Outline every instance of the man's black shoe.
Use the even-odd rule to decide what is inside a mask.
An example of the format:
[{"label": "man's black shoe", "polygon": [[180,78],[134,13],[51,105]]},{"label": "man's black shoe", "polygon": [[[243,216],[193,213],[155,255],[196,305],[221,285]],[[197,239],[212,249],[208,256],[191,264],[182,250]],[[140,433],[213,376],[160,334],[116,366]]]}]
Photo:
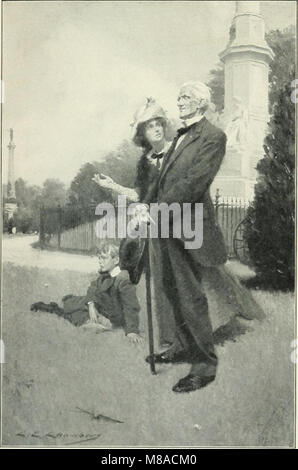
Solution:
[{"label": "man's black shoe", "polygon": [[65,311],[59,307],[57,303],[53,302],[50,302],[50,304],[47,304],[41,301],[39,302],[37,302],[31,305],[31,311],[42,311],[50,313],[62,314]]},{"label": "man's black shoe", "polygon": [[31,305],[31,311],[46,311],[46,312],[50,311],[51,308],[49,304],[45,304],[44,302],[40,301]]},{"label": "man's black shoe", "polygon": [[[158,354],[154,354],[154,362],[157,363],[178,363],[187,362],[187,355],[185,351],[174,354],[170,354],[166,352]],[[147,356],[145,360],[146,360],[147,363],[150,363],[150,356]]]},{"label": "man's black shoe", "polygon": [[64,309],[60,308],[58,304],[54,302],[50,302],[51,313],[56,313],[57,315],[62,314],[64,313]]},{"label": "man's black shoe", "polygon": [[190,392],[199,389],[203,388],[215,379],[215,376],[211,376],[201,377],[191,374],[190,374],[185,377],[181,379],[173,386],[172,390],[175,392],[181,393]]}]

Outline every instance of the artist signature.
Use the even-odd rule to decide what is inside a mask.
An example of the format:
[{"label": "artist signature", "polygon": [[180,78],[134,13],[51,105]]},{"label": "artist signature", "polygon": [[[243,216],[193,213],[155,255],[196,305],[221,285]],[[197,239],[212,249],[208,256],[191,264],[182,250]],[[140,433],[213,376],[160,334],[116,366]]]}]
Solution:
[{"label": "artist signature", "polygon": [[55,433],[49,432],[45,434],[40,434],[36,432],[30,433],[26,433],[20,432],[16,434],[16,436],[21,437],[29,438],[31,437],[41,439],[49,438],[54,439],[65,439],[63,438],[70,439],[68,438],[75,439],[79,439],[78,441],[72,442],[67,443],[68,445],[97,439],[102,435],[97,433],[93,434],[83,433],[67,433],[61,432]]}]

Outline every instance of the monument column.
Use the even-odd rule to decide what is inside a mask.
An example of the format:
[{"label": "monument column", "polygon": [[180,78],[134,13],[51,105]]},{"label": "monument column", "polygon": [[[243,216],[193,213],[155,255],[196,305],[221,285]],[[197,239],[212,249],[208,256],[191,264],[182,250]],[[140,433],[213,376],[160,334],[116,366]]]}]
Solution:
[{"label": "monument column", "polygon": [[14,150],[16,146],[15,145],[13,141],[13,129],[10,129],[10,141],[8,145],[9,152],[8,169],[8,176],[7,197],[10,198],[15,198],[15,187],[14,166]]},{"label": "monument column", "polygon": [[8,167],[8,179],[7,192],[7,196],[4,209],[7,214],[10,220],[13,216],[13,215],[17,208],[17,204],[15,192],[15,187],[14,164],[14,150],[16,146],[13,141],[13,129],[10,129],[10,141],[8,145],[9,152]]},{"label": "monument column", "polygon": [[269,64],[273,57],[272,52],[265,40],[265,27],[264,20],[260,12],[260,1],[237,1],[235,14],[230,29],[230,38],[225,50],[219,54],[224,64],[225,76],[225,103],[223,127],[228,137],[226,157],[215,183],[220,190],[221,194],[228,196],[235,196],[252,199],[254,186],[256,178],[256,172],[255,168],[259,159],[263,156],[263,143],[269,118],[268,113],[268,78]]}]

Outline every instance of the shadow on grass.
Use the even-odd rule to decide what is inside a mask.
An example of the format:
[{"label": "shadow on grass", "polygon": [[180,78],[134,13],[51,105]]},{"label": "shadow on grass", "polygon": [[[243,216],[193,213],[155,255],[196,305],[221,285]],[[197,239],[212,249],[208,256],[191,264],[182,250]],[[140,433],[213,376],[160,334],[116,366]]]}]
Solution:
[{"label": "shadow on grass", "polygon": [[224,345],[225,342],[228,341],[236,342],[236,338],[247,333],[253,331],[253,328],[241,323],[237,317],[233,317],[229,322],[221,326],[215,330],[213,334],[214,344],[217,345]]},{"label": "shadow on grass", "polygon": [[246,279],[242,279],[241,282],[247,289],[262,290],[272,292],[294,292],[294,281],[292,280],[277,278],[279,279],[271,278],[263,278],[257,275]]}]

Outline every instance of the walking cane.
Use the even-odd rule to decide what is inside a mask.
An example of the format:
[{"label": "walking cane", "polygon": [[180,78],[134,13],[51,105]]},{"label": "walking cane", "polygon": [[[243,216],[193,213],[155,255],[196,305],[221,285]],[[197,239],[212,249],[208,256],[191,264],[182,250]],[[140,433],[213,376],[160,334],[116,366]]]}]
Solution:
[{"label": "walking cane", "polygon": [[[146,300],[147,308],[148,330],[149,352],[149,358],[151,373],[156,376],[155,364],[154,359],[154,346],[153,327],[152,314],[151,291],[150,266],[149,245],[148,237],[147,235],[145,250],[145,268],[146,290]],[[148,236],[148,231],[147,234]]]}]

